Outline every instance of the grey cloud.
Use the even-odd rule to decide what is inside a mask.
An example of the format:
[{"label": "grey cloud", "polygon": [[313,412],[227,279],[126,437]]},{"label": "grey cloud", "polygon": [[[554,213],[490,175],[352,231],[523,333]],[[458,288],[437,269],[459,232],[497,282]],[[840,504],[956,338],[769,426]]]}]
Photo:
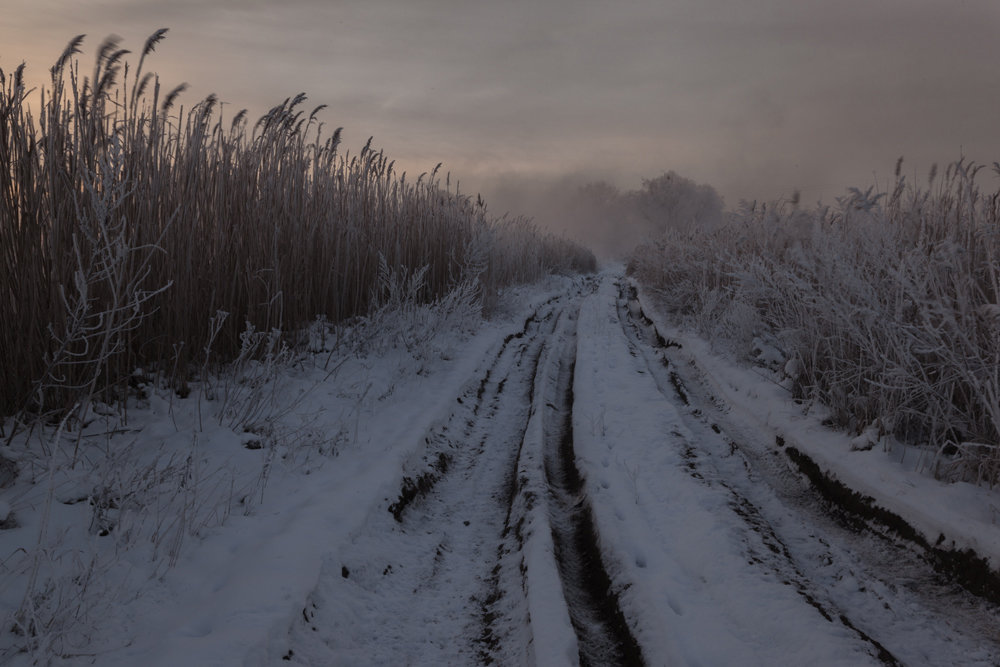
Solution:
[{"label": "grey cloud", "polygon": [[0,30],[0,68],[28,58],[45,70],[71,35],[89,32],[89,55],[106,33],[119,32],[135,49],[154,28],[169,27],[172,31],[150,64],[171,81],[190,81],[192,98],[216,92],[234,107],[260,112],[291,94],[304,90],[316,104],[328,102],[327,123],[344,126],[349,143],[361,144],[369,135],[410,170],[421,170],[441,161],[473,189],[499,187],[493,173],[517,171],[529,178],[553,178],[560,173],[599,173],[625,188],[669,170],[718,188],[731,206],[740,198],[769,199],[802,188],[805,200],[839,195],[846,186],[867,184],[874,172],[888,173],[901,153],[916,172],[925,173],[931,162],[957,158],[960,150],[979,162],[1000,159],[1000,128],[994,119],[1000,104],[1000,82],[992,71],[1000,58],[1000,4],[993,0],[838,0],[626,0],[614,3],[594,0],[507,0],[503,2],[434,0],[366,0],[362,2],[306,0],[109,0],[77,4],[44,0],[12,0]]}]

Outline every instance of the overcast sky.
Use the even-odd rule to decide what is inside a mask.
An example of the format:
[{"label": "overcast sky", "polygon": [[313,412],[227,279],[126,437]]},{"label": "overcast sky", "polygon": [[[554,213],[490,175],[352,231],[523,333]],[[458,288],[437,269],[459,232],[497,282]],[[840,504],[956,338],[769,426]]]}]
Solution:
[{"label": "overcast sky", "polygon": [[[0,0],[0,68],[10,71],[23,60],[32,74],[43,76],[73,35],[87,33],[83,57],[88,67],[102,38],[117,33],[135,51],[157,27],[171,30],[146,67],[158,71],[166,87],[185,81],[192,86],[182,99],[189,105],[213,92],[229,104],[227,114],[248,106],[255,116],[299,91],[307,92],[311,104],[330,104],[323,117],[329,127],[344,126],[346,147],[358,148],[371,134],[389,156],[414,173],[431,169],[439,161],[463,182],[463,191],[482,191],[494,209],[519,205],[509,195],[512,183],[606,179],[628,190],[668,170],[717,188],[731,207],[741,199],[774,199],[801,189],[804,201],[830,200],[850,186],[865,186],[890,176],[897,157],[905,156],[904,171],[923,181],[932,162],[947,163],[962,155],[988,165],[1000,156],[1000,0],[333,0]],[[983,174],[984,183],[995,187],[995,176]]]}]

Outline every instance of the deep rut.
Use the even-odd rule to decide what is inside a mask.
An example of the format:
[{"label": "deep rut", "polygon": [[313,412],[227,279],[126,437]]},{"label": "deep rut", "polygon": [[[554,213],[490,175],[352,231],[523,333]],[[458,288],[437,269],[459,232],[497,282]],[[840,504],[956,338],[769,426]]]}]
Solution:
[{"label": "deep rut", "polygon": [[[561,589],[576,646],[581,665],[642,665],[642,656],[624,618],[602,560],[592,513],[573,451],[572,409],[576,340],[576,313],[588,285],[583,284],[572,294],[550,299],[525,320],[523,327],[506,337],[495,353],[465,385],[450,414],[424,435],[421,450],[408,462],[399,488],[347,543],[327,558],[320,580],[290,632],[285,660],[302,664],[525,664],[535,662],[551,636],[537,633],[529,600],[529,561],[524,554],[526,541],[551,532],[552,551],[542,577]],[[547,598],[540,615],[564,603]]]},{"label": "deep rut", "polygon": [[[542,346],[533,350],[524,357],[534,381],[527,390],[528,416],[523,426],[517,456],[505,482],[506,512],[503,532],[490,578],[490,591],[482,607],[483,628],[479,658],[485,663],[509,664],[515,655],[531,655],[512,645],[511,628],[517,628],[517,604],[512,598],[519,587],[526,592],[532,578],[523,551],[533,529],[550,531],[555,562],[553,566],[576,641],[577,659],[580,665],[643,665],[642,654],[623,614],[602,559],[596,528],[584,481],[576,465],[573,438],[573,388],[576,352],[576,323],[579,301],[561,310]],[[537,646],[553,640],[550,636],[522,637]],[[540,611],[530,608],[524,619],[531,625],[530,613]],[[540,420],[540,428],[528,428],[534,420]],[[540,510],[545,514],[541,520],[531,512]]]},{"label": "deep rut", "polygon": [[574,330],[561,345],[558,377],[551,400],[546,402],[544,458],[545,473],[548,486],[549,515],[558,568],[572,623],[577,636],[580,665],[644,665],[641,652],[621,610],[609,576],[603,564],[591,507],[575,459],[572,418],[576,341]]}]

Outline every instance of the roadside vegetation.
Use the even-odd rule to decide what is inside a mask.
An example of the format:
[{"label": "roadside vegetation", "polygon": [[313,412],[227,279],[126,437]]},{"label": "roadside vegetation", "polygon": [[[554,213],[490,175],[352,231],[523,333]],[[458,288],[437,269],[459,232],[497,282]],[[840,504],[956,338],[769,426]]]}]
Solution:
[{"label": "roadside vegetation", "polygon": [[144,65],[167,31],[159,30],[147,40],[134,65],[115,38],[101,44],[89,76],[77,58],[83,37],[74,38],[52,67],[50,84],[41,90],[26,89],[23,66],[0,75],[0,415],[57,420],[73,408],[81,413],[94,397],[121,405],[135,368],[155,373],[181,392],[206,364],[225,363],[247,354],[245,332],[277,332],[292,346],[311,323],[339,324],[366,317],[391,302],[433,303],[458,290],[476,297],[488,313],[499,289],[551,273],[594,270],[590,251],[539,231],[528,219],[490,216],[483,201],[458,192],[437,169],[416,176],[397,172],[391,159],[369,142],[356,155],[341,150],[341,130],[325,131],[322,105],[307,110],[303,94],[285,100],[255,121],[244,110],[227,118],[214,94],[186,108],[182,104],[183,85],[168,89]]},{"label": "roadside vegetation", "polygon": [[1000,483],[1000,193],[982,189],[983,167],[960,160],[938,174],[933,168],[925,185],[909,184],[897,163],[895,183],[889,191],[851,189],[832,206],[807,210],[795,199],[767,204],[743,202],[720,229],[673,225],[665,234],[635,250],[627,269],[672,313],[683,318],[718,345],[725,345],[770,370],[796,400],[829,408],[832,424],[853,431],[857,449],[903,443],[920,448],[920,465],[942,479],[961,480],[992,486]]}]

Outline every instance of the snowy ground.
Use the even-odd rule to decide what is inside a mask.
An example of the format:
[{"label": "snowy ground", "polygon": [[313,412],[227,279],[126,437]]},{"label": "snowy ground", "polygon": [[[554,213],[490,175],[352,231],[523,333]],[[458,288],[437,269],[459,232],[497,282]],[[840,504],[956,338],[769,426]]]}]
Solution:
[{"label": "snowy ground", "polygon": [[[577,369],[588,359],[594,381],[579,383],[578,401],[603,408],[597,419],[580,414],[577,455],[582,469],[595,481],[593,494],[606,562],[618,564],[623,608],[633,615],[637,636],[653,664],[860,664],[879,662],[910,664],[996,664],[1000,631],[995,606],[961,591],[933,571],[921,550],[874,525],[859,530],[856,521],[825,508],[819,496],[782,450],[797,445],[846,481],[854,467],[868,467],[868,457],[881,456],[880,474],[897,482],[863,490],[879,500],[916,475],[881,452],[865,452],[852,461],[833,452],[850,452],[850,438],[823,428],[820,416],[807,417],[772,380],[713,355],[706,344],[660,322],[644,323],[643,309],[625,287],[603,283],[603,296],[588,303],[596,312],[581,314],[581,325],[597,334],[581,340]],[[925,508],[938,507],[952,489],[922,477]],[[988,507],[992,493],[984,489],[965,489],[981,507]],[[997,532],[996,526],[980,525],[984,535]],[[911,515],[918,525],[928,509]]]},{"label": "snowy ground", "polygon": [[999,664],[1000,630],[996,606],[963,590],[935,570],[924,547],[830,507],[784,451],[792,448],[911,524],[930,545],[970,548],[1000,564],[995,492],[962,485],[943,486],[881,447],[851,452],[849,437],[823,428],[819,414],[804,414],[773,381],[714,354],[706,344],[671,327],[615,273],[588,279],[560,279],[509,296],[505,311],[472,334],[449,331],[415,350],[390,348],[328,364],[328,353],[305,355],[266,383],[265,399],[237,395],[269,428],[232,428],[247,421],[225,407],[225,385],[208,401],[151,388],[123,423],[97,414],[77,446],[77,434],[45,432],[46,449],[10,450],[22,473],[0,491],[0,612],[5,615],[0,662],[30,665],[34,657],[70,664],[130,665],[615,664]]}]

